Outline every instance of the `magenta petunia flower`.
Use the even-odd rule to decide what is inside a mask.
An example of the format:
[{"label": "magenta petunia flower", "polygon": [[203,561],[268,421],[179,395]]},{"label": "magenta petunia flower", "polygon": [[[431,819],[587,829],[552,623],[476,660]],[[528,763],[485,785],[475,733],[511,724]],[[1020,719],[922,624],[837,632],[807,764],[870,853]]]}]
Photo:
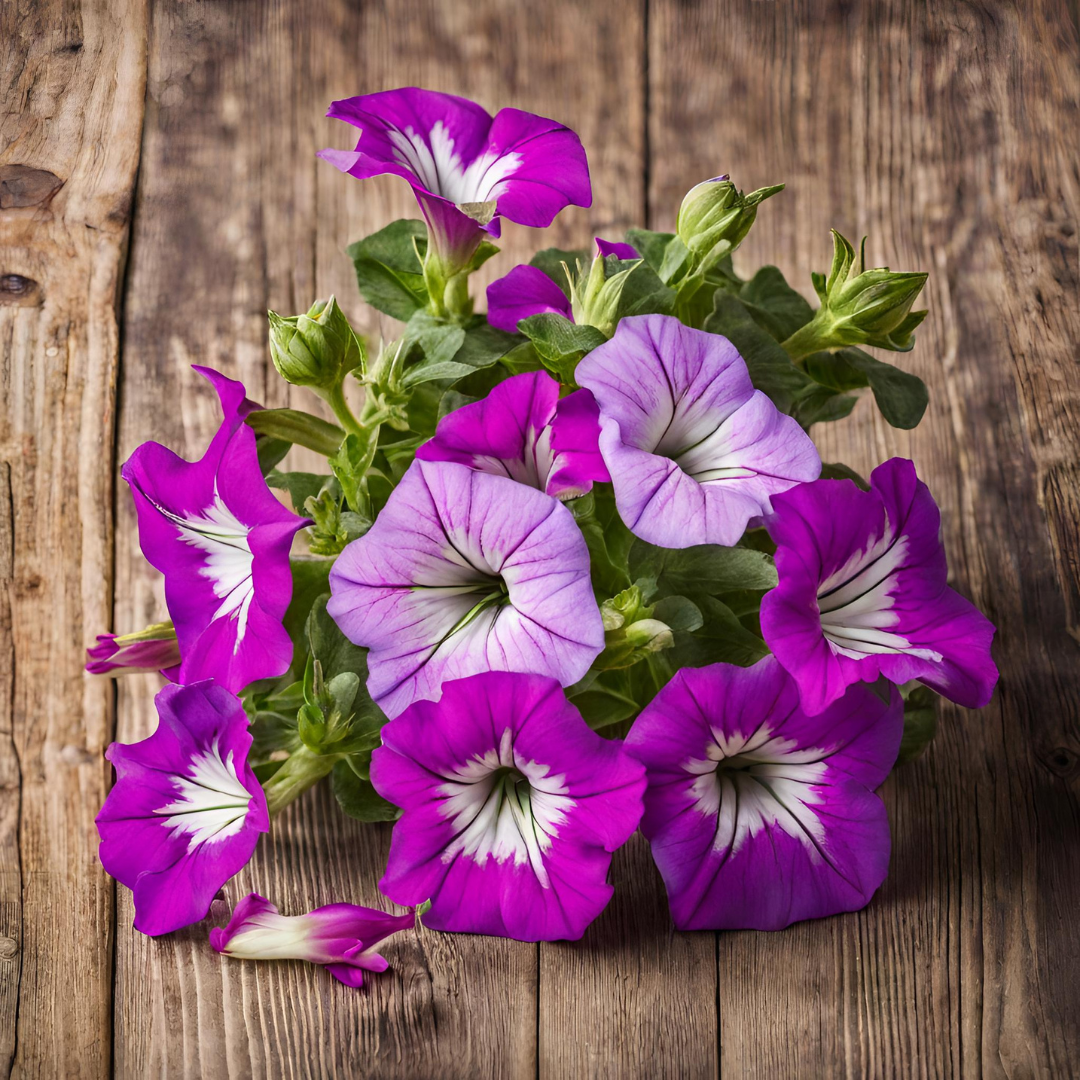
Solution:
[{"label": "magenta petunia flower", "polygon": [[96,820],[101,839],[99,853],[104,870],[133,891],[136,930],[149,935],[160,935],[204,919],[218,890],[250,860],[260,833],[268,832],[269,820],[265,796],[246,758],[253,740],[242,704],[233,694],[208,680],[185,686],[167,685],[155,698],[160,723],[152,736],[135,744],[113,743],[105,754],[116,769],[116,782]]},{"label": "magenta petunia flower", "polygon": [[766,525],[778,548],[775,557],[780,584],[764,597],[761,609],[762,632],[772,651],[798,684],[804,709],[815,714],[839,698],[852,683],[874,681],[880,674],[898,684],[918,679],[958,704],[973,708],[986,705],[998,680],[990,649],[995,627],[967,600],[948,587],[946,558],[940,537],[940,514],[926,486],[917,478],[913,462],[895,457],[873,470],[870,492],[863,492],[851,480],[819,480],[778,496]]},{"label": "magenta petunia flower", "polygon": [[820,475],[820,459],[813,443],[794,419],[780,413],[765,394],[754,389],[742,357],[725,337],[689,328],[669,315],[643,315],[621,319],[613,338],[586,355],[576,368],[576,382],[592,391],[600,410],[600,448],[612,478],[618,510],[625,524],[640,538],[662,547],[679,548],[708,543],[732,546],[740,539],[749,522],[768,512],[772,495]]},{"label": "magenta petunia flower", "polygon": [[181,658],[175,630],[169,622],[149,627],[145,630],[125,635],[99,634],[95,645],[87,649],[86,671],[91,674],[116,676],[129,673],[158,671],[174,680],[178,672]]},{"label": "magenta petunia flower", "polygon": [[258,464],[254,432],[242,421],[256,406],[245,398],[243,385],[208,369],[196,369],[212,382],[221,400],[225,420],[201,459],[191,464],[155,442],[142,443],[123,467],[122,476],[130,486],[138,515],[140,543],[147,560],[165,576],[166,601],[176,629],[182,659],[177,679],[186,683],[210,677],[235,693],[257,680],[284,674],[292,658],[292,643],[281,623],[293,591],[289,555],[293,535],[309,522],[286,509],[268,488]]},{"label": "magenta petunia flower", "polygon": [[547,373],[538,371],[516,375],[495,386],[486,398],[453,411],[440,421],[434,437],[420,447],[415,457],[428,461],[453,461],[483,472],[506,476],[561,499],[575,498],[591,490],[593,482],[610,480],[598,447],[599,427],[597,407],[589,391],[579,390],[559,399],[559,383]]},{"label": "magenta petunia flower", "polygon": [[[537,267],[522,264],[513,269],[507,274],[487,287],[488,310],[487,317],[490,324],[509,333],[516,332],[519,321],[536,314],[552,312],[574,320],[571,298],[550,276]],[[630,244],[606,241],[597,237],[595,243],[598,258],[613,255],[622,260],[638,259],[639,255]]]},{"label": "magenta petunia flower", "polygon": [[616,742],[601,738],[588,727],[554,680],[538,676],[492,672],[445,684],[440,702],[418,702],[383,729],[383,746],[372,754],[371,779],[377,791],[404,811],[394,828],[387,870],[379,888],[396,903],[417,904],[432,900],[423,922],[434,929],[500,935],[528,941],[579,938],[614,892],[606,880],[612,853],[635,831],[642,811],[644,769]]},{"label": "magenta petunia flower", "polygon": [[887,873],[891,839],[884,805],[872,791],[883,781],[896,759],[903,727],[903,702],[894,687],[887,703],[866,686],[855,687],[823,713],[811,718],[800,708],[797,687],[773,657],[766,657],[749,669],[726,664],[679,671],[636,720],[625,744],[647,767],[648,782],[642,826],[667,889],[673,918],[678,929],[781,929],[792,922],[860,909],[867,904]]},{"label": "magenta petunia flower", "polygon": [[297,959],[324,966],[333,977],[349,986],[358,988],[363,985],[364,971],[383,972],[390,966],[375,950],[380,942],[394,933],[412,928],[416,921],[413,913],[397,916],[348,903],[340,903],[319,907],[301,916],[282,916],[275,905],[253,892],[238,903],[227,926],[210,930],[210,943],[216,951],[235,958],[256,960]]},{"label": "magenta petunia flower", "polygon": [[552,676],[567,686],[581,678],[604,646],[603,624],[590,582],[589,554],[584,539],[568,510],[554,499],[530,487],[452,462],[419,460],[412,464],[369,532],[344,549],[330,572],[331,599],[326,608],[350,641],[368,648],[369,692],[391,718],[417,699],[437,699],[444,681],[489,670],[530,672]]},{"label": "magenta petunia flower", "polygon": [[504,108],[493,118],[476,103],[452,95],[406,87],[333,102],[327,115],[362,129],[355,151],[322,150],[318,155],[356,178],[366,178],[390,172],[411,183],[439,254],[452,266],[465,266],[486,232],[498,237],[501,217],[531,227],[547,227],[566,205],[591,206],[591,190],[586,156],[577,134],[557,122],[512,108]]}]

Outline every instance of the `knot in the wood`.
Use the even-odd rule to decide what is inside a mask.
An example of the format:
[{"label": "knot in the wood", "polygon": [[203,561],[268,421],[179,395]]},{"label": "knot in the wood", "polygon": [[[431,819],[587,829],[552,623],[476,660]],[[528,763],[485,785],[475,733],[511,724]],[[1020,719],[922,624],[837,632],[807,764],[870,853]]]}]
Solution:
[{"label": "knot in the wood", "polygon": [[10,937],[4,936],[0,936],[0,960],[6,960],[14,958],[19,953],[18,944],[16,940]]},{"label": "knot in the wood", "polygon": [[63,185],[64,181],[49,171],[22,165],[1,165],[0,170],[0,209],[47,205],[55,194]]},{"label": "knot in the wood", "polygon": [[0,294],[6,294],[13,297],[21,297],[29,293],[37,284],[34,280],[17,274],[0,275]]}]

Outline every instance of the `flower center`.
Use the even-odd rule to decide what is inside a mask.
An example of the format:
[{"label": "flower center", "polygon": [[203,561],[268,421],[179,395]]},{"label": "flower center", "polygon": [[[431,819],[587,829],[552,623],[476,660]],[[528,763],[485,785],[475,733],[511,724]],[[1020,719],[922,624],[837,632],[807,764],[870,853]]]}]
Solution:
[{"label": "flower center", "polygon": [[153,812],[159,815],[168,815],[165,824],[169,827],[189,835],[189,852],[202,844],[224,840],[240,831],[246,817],[252,796],[238,778],[231,751],[223,760],[217,739],[212,745],[194,756],[190,761],[188,775],[172,778],[177,798]]},{"label": "flower center", "polygon": [[512,859],[514,867],[529,865],[543,889],[551,886],[543,859],[575,803],[568,795],[564,776],[551,777],[549,766],[519,759],[513,748],[513,733],[506,728],[499,746],[457,768],[437,790],[444,799],[439,811],[450,819],[454,834],[442,855],[443,862],[450,862],[459,855],[472,859],[483,867],[491,857],[500,864]]},{"label": "flower center", "polygon": [[818,789],[827,770],[827,751],[820,748],[800,749],[794,741],[773,736],[770,728],[764,725],[749,736],[729,735],[715,729],[703,759],[689,759],[682,768],[694,778],[689,790],[695,810],[716,818],[715,851],[728,850],[734,855],[745,842],[767,827],[778,827],[818,855],[826,832],[813,806],[823,801]]}]

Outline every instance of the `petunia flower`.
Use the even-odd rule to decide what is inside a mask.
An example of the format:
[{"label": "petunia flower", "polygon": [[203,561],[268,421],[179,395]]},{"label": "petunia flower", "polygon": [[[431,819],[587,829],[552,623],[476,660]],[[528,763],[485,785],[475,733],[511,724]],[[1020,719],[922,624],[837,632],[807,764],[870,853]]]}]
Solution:
[{"label": "petunia flower", "polygon": [[840,697],[851,683],[876,680],[881,674],[898,685],[918,679],[949,699],[972,709],[987,704],[998,678],[990,650],[995,627],[968,601],[948,586],[946,558],[940,536],[940,514],[927,487],[917,478],[913,462],[895,457],[873,470],[869,493],[847,480],[819,480],[776,497],[767,527],[777,546],[775,558],[780,583],[761,602],[761,628],[768,645],[798,684],[804,709],[815,714]]},{"label": "petunia flower", "polygon": [[559,382],[544,371],[517,374],[494,387],[485,399],[463,406],[443,417],[433,438],[419,448],[415,457],[428,461],[454,461],[481,471],[509,477],[561,499],[575,498],[591,490],[592,482],[610,480],[598,448],[599,426],[597,408],[589,391],[579,390],[559,399]]},{"label": "petunia flower", "polygon": [[87,649],[86,671],[91,674],[116,676],[127,673],[160,671],[171,679],[177,674],[181,659],[175,630],[171,623],[154,624],[144,630],[124,635],[97,634],[97,644]]},{"label": "petunia flower", "polygon": [[225,419],[200,461],[189,463],[158,443],[142,443],[123,467],[121,475],[130,485],[138,516],[140,543],[147,560],[165,576],[166,601],[176,629],[181,658],[178,681],[186,683],[209,677],[235,693],[257,680],[284,674],[291,660],[292,644],[282,622],[292,591],[289,551],[294,534],[308,522],[285,508],[269,490],[258,463],[254,432],[242,421],[256,406],[245,398],[243,385],[206,368],[196,369],[214,384],[220,397]]},{"label": "petunia flower", "polygon": [[[487,317],[490,324],[512,334],[521,320],[536,314],[554,312],[574,322],[571,296],[546,273],[537,267],[523,264],[512,269],[508,274],[489,285],[487,289],[488,310]],[[632,260],[641,257],[630,244],[606,241],[598,236],[595,240],[597,258],[612,255],[621,260]]]},{"label": "petunia flower", "polygon": [[136,930],[149,935],[161,935],[204,919],[218,890],[251,859],[259,834],[269,831],[266,798],[247,760],[252,739],[243,705],[232,693],[208,680],[188,685],[167,685],[155,698],[160,723],[152,736],[135,744],[113,743],[105,754],[116,769],[116,781],[96,820],[101,840],[99,855],[105,871],[133,891]]},{"label": "petunia flower", "polygon": [[418,904],[431,899],[424,924],[438,930],[493,934],[529,941],[579,938],[614,892],[606,880],[612,854],[638,826],[644,782],[643,768],[615,741],[604,740],[589,728],[554,680],[538,676],[492,672],[446,683],[440,702],[417,702],[383,729],[383,745],[372,756],[371,779],[377,791],[404,811],[393,831],[387,870],[379,888],[396,903]]},{"label": "petunia flower", "polygon": [[768,512],[772,495],[820,475],[820,459],[812,441],[792,418],[780,413],[765,394],[753,388],[744,360],[725,337],[689,328],[669,315],[643,315],[621,319],[613,338],[586,355],[576,368],[576,382],[592,391],[600,411],[600,449],[613,480],[617,507],[624,523],[640,538],[662,547],[679,548],[708,543],[732,546],[740,539],[749,522]]},{"label": "petunia flower", "polygon": [[255,960],[296,959],[324,966],[332,976],[348,986],[359,988],[363,985],[364,971],[381,972],[389,968],[388,962],[374,950],[381,941],[393,934],[414,927],[415,915],[411,913],[399,916],[347,903],[326,905],[299,916],[282,916],[275,905],[253,892],[238,903],[227,926],[210,930],[210,943],[216,951],[234,958]]},{"label": "petunia flower", "polygon": [[362,129],[355,151],[324,150],[318,155],[354,177],[363,178],[389,173],[404,177],[412,186],[427,221],[433,248],[452,270],[467,266],[485,233],[498,237],[501,217],[531,227],[547,227],[566,205],[591,206],[591,190],[586,156],[577,134],[559,123],[512,108],[503,108],[493,119],[480,105],[453,95],[415,88],[403,88],[334,101],[327,115]]},{"label": "petunia flower", "polygon": [[371,529],[342,552],[330,572],[331,599],[326,608],[350,641],[368,648],[369,693],[391,718],[419,698],[436,699],[444,682],[491,669],[548,674],[567,686],[581,679],[604,645],[603,624],[590,582],[589,554],[581,533],[568,510],[556,500],[525,485],[452,462],[416,461],[412,464]]},{"label": "petunia flower", "polygon": [[725,664],[679,671],[635,721],[625,746],[647,766],[648,782],[642,826],[667,889],[673,919],[678,929],[780,929],[793,922],[865,907],[886,875],[891,841],[885,807],[872,790],[883,781],[896,759],[903,727],[903,704],[894,687],[887,703],[867,686],[855,687],[823,713],[810,718],[800,706],[797,688],[775,659],[768,656],[749,669]]}]

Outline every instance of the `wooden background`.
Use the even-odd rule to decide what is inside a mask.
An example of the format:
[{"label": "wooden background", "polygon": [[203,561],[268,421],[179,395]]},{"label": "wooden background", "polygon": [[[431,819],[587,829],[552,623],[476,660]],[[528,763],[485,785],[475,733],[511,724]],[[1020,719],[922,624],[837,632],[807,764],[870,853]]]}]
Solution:
[{"label": "wooden background", "polygon": [[[1076,0],[774,2],[665,0],[247,0],[4,0],[0,10],[0,1068],[20,1077],[717,1077],[1022,1077],[1075,1075],[1080,1068],[1080,419],[1078,255],[1080,57]],[[595,205],[564,213],[547,238],[508,225],[498,274],[535,246],[616,236],[632,222],[671,228],[681,195],[693,182],[728,170],[745,189],[785,180],[789,190],[766,205],[737,265],[774,262],[809,293],[809,270],[828,268],[830,225],[868,241],[873,262],[932,271],[916,351],[899,360],[931,385],[931,409],[913,434],[887,428],[869,402],[819,434],[824,456],[864,471],[894,453],[913,457],[942,507],[954,583],[996,621],[1001,683],[992,705],[978,715],[946,705],[933,748],[884,785],[895,840],[890,878],[867,910],[774,933],[674,934],[645,845],[634,842],[614,860],[615,901],[580,943],[533,945],[419,931],[386,949],[394,969],[357,994],[308,965],[223,962],[209,949],[205,925],[155,941],[133,933],[131,898],[99,869],[93,818],[110,783],[103,748],[150,732],[153,679],[95,680],[82,674],[83,649],[100,629],[132,630],[165,615],[159,583],[138,554],[132,509],[117,469],[138,443],[152,437],[194,456],[217,424],[216,403],[189,363],[216,365],[270,406],[290,399],[267,361],[265,309],[294,313],[333,291],[365,332],[380,328],[358,299],[344,245],[413,208],[404,182],[349,180],[313,157],[320,146],[352,147],[350,131],[322,118],[332,98],[414,83],[557,117],[579,130],[591,158]],[[374,904],[389,831],[347,821],[319,791],[289,810],[229,892],[232,900],[255,887],[293,913],[334,900]]]}]

